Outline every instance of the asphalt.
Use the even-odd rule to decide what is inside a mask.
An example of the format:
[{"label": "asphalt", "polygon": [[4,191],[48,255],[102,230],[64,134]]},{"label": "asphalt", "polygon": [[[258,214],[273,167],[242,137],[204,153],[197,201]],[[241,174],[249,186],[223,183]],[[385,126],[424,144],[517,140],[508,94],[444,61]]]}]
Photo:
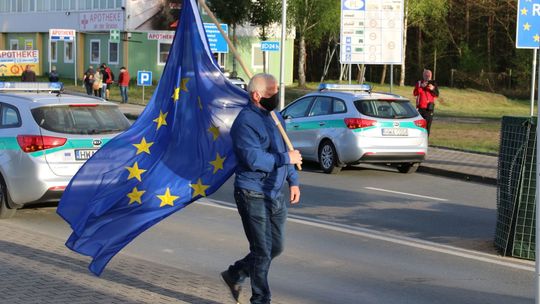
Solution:
[{"label": "asphalt", "polygon": [[[430,146],[428,150],[427,159],[421,165],[418,170],[419,172],[474,182],[496,185],[497,179],[498,158],[496,155],[477,153],[441,147]],[[144,107],[140,105],[130,104],[120,104],[121,111],[129,118],[134,120],[138,118]]]},{"label": "asphalt", "polygon": [[[0,225],[0,285],[4,287],[0,293],[0,303],[18,304],[47,303],[68,303],[72,304],[95,303],[150,303],[154,304],[165,303],[183,303],[206,304],[231,303],[229,291],[217,277],[208,277],[177,268],[172,268],[156,263],[134,257],[121,253],[113,259],[101,277],[94,276],[87,269],[89,259],[72,252],[64,246],[64,242],[60,237],[56,238],[29,229],[24,229],[7,220]],[[430,147],[428,157],[418,171],[489,184],[495,183],[497,176],[497,156],[487,155],[447,149],[438,147]],[[119,107],[131,119],[136,119],[144,108],[138,105],[126,104]]]}]

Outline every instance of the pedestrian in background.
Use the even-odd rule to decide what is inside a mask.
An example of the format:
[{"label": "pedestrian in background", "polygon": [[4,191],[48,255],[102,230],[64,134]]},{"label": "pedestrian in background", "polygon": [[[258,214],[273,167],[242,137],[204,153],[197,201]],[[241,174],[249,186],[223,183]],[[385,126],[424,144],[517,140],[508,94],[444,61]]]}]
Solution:
[{"label": "pedestrian in background", "polygon": [[56,69],[56,66],[52,66],[51,69],[51,71],[49,73],[49,82],[59,82],[59,75]]},{"label": "pedestrian in background", "polygon": [[270,74],[257,74],[249,81],[248,90],[251,101],[239,114],[232,125],[231,134],[234,151],[238,161],[236,172],[234,196],[249,245],[249,255],[237,261],[221,274],[236,302],[240,296],[241,286],[246,277],[250,277],[252,290],[251,304],[270,303],[271,294],[268,283],[268,273],[271,261],[283,251],[285,227],[288,210],[281,188],[286,179],[290,188],[290,204],[299,203],[300,193],[298,174],[293,165],[302,163],[302,158],[298,150],[288,152],[283,139],[269,113],[275,109],[279,101],[277,80]]},{"label": "pedestrian in background", "polygon": [[418,110],[422,117],[426,120],[427,124],[426,128],[429,136],[430,132],[431,125],[433,118],[435,105],[435,101],[439,94],[438,86],[436,84],[432,79],[432,72],[426,68],[423,72],[423,79],[417,82],[414,89],[413,93],[416,98],[416,106]]},{"label": "pedestrian in background", "polygon": [[102,83],[103,89],[102,87],[103,97],[107,100],[109,100],[110,90],[109,90],[112,85],[114,81],[114,75],[109,67],[104,63],[102,63],[100,71],[102,75]]},{"label": "pedestrian in background", "polygon": [[24,82],[36,82],[36,75],[34,71],[33,70],[31,65],[26,65],[26,67],[21,76],[21,81]]},{"label": "pedestrian in background", "polygon": [[125,67],[121,67],[119,75],[118,82],[119,87],[122,100],[121,102],[123,103],[127,103],[128,101],[128,91],[130,76],[128,71]]},{"label": "pedestrian in background", "polygon": [[103,81],[103,75],[99,72],[101,71],[96,71],[93,76],[93,82],[92,86],[93,90],[93,95],[99,97],[103,97],[103,85],[102,87]]},{"label": "pedestrian in background", "polygon": [[[86,91],[88,95],[93,95],[93,76],[95,72],[92,65],[89,65],[89,67],[85,72],[83,76],[83,81]],[[92,80],[92,82],[89,81]],[[92,76],[91,78],[89,77]]]}]

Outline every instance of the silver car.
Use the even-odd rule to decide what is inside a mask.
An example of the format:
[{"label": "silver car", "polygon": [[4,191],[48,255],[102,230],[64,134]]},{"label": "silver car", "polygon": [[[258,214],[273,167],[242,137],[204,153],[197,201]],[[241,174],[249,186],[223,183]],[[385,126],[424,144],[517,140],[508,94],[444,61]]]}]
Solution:
[{"label": "silver car", "polygon": [[421,162],[425,159],[428,148],[428,139],[425,121],[407,99],[401,96],[387,93],[373,93],[369,85],[344,85],[322,84],[317,92],[310,93],[289,104],[282,112],[286,125],[287,133],[296,149],[300,151],[304,159],[318,162],[325,173],[338,173],[343,166],[361,163],[380,163],[393,165],[402,173],[414,173]]},{"label": "silver car", "polygon": [[102,146],[115,136],[129,127],[129,122],[121,112],[116,104],[107,102],[99,98],[83,95],[64,94],[46,87],[41,91],[42,84],[0,83],[0,218],[9,218],[15,214],[16,209],[36,203],[58,201],[68,183],[84,162],[88,159]]}]

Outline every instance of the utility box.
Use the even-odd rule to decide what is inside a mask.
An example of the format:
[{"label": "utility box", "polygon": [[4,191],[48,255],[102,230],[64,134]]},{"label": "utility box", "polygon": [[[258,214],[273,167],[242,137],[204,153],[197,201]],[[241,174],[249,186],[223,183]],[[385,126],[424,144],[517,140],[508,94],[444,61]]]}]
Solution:
[{"label": "utility box", "polygon": [[499,156],[498,163],[497,198],[497,223],[494,244],[502,255],[509,256],[531,260],[535,260],[535,246],[536,168],[536,129],[537,121],[536,117],[506,117],[502,118]]}]

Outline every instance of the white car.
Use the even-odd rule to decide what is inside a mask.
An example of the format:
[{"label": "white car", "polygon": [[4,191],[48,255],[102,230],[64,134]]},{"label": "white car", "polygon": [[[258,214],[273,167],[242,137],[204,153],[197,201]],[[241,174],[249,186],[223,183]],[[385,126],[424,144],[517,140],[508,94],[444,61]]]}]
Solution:
[{"label": "white car", "polygon": [[129,121],[120,111],[117,105],[92,96],[61,93],[60,83],[4,83],[0,82],[0,218],[9,218],[15,214],[16,209],[36,203],[58,201],[70,180],[85,161],[112,138],[129,127]]},{"label": "white car", "polygon": [[285,120],[287,132],[295,148],[300,151],[304,159],[318,162],[325,173],[337,173],[346,165],[362,163],[380,163],[393,165],[402,173],[413,173],[425,158],[428,150],[428,139],[425,121],[410,102],[402,96],[386,93],[373,93],[369,85],[346,85],[322,84],[317,92],[310,93],[289,104],[281,113]]}]

